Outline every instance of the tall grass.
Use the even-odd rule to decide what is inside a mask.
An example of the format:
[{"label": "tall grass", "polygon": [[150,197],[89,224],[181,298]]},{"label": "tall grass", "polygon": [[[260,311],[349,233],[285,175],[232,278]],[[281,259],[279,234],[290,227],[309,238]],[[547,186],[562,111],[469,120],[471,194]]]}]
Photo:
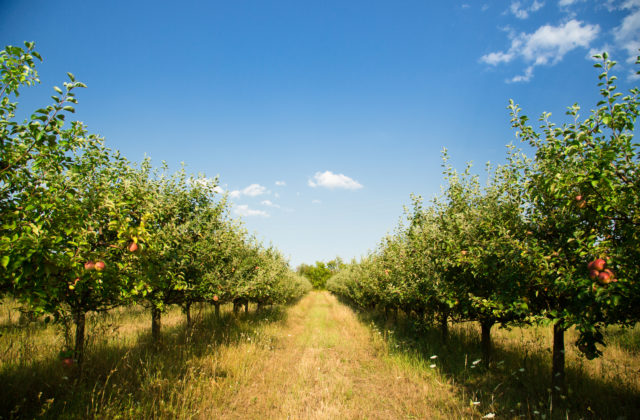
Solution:
[{"label": "tall grass", "polygon": [[495,414],[497,418],[536,418],[627,419],[640,418],[640,327],[628,328],[610,327],[606,333],[608,344],[602,357],[591,361],[580,355],[571,343],[575,342],[578,333],[570,329],[566,335],[566,366],[568,393],[561,401],[552,401],[550,387],[552,328],[540,327],[513,328],[508,330],[496,328],[492,333],[494,344],[494,360],[489,367],[481,358],[479,325],[470,322],[451,325],[449,338],[445,344],[437,326],[424,324],[402,315],[393,321],[377,311],[359,312],[360,320],[370,325],[374,335],[385,341],[388,353],[396,362],[406,364],[414,368],[426,370],[436,369],[442,374],[443,379],[456,386],[459,398],[468,403],[480,415]]},{"label": "tall grass", "polygon": [[193,328],[187,328],[180,308],[171,308],[163,317],[162,345],[159,349],[152,344],[150,334],[150,315],[141,307],[120,308],[103,314],[93,314],[88,320],[86,357],[82,377],[77,377],[74,368],[64,365],[57,354],[65,345],[64,329],[59,326],[45,325],[40,319],[20,326],[17,305],[12,300],[5,300],[0,308],[0,418],[190,418],[197,417],[205,402],[234,388],[234,374],[246,369],[241,360],[229,356],[241,342],[270,346],[272,338],[261,334],[261,324],[283,321],[287,313],[281,308],[273,307],[234,316],[230,304],[223,307],[219,318],[215,316],[213,307],[203,304],[196,308]]}]

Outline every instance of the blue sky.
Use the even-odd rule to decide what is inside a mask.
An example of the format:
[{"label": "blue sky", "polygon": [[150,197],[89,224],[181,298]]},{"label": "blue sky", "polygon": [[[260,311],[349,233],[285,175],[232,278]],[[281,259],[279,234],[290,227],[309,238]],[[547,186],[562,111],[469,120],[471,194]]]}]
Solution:
[{"label": "blue sky", "polygon": [[506,106],[512,97],[534,121],[544,111],[552,112],[554,121],[563,122],[565,107],[578,102],[587,113],[597,103],[597,74],[589,55],[606,49],[618,62],[619,86],[625,90],[636,85],[633,62],[640,45],[640,0],[603,1],[575,0],[537,1],[306,1],[107,1],[0,1],[0,40],[3,45],[34,41],[45,60],[39,68],[42,85],[22,91],[20,107],[26,113],[48,103],[54,85],[63,84],[67,70],[89,86],[79,94],[76,118],[86,123],[90,131],[104,136],[108,145],[136,162],[149,154],[157,165],[164,159],[176,170],[183,161],[191,172],[220,177],[221,186],[231,194],[235,214],[242,216],[247,228],[291,258],[292,265],[340,256],[346,259],[363,255],[396,225],[413,192],[429,199],[441,190],[441,148],[448,148],[455,167],[472,160],[480,172],[486,162],[503,163],[507,144],[515,141]]}]

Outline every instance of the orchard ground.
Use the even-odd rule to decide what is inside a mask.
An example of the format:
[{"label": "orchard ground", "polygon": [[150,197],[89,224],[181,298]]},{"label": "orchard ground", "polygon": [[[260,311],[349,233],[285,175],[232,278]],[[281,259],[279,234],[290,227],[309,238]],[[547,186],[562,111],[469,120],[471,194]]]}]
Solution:
[{"label": "orchard ground", "polygon": [[[313,291],[290,307],[276,307],[234,315],[227,305],[218,319],[209,304],[194,309],[194,326],[187,330],[181,310],[173,308],[163,318],[163,349],[156,351],[150,341],[148,312],[141,307],[122,308],[89,319],[86,363],[83,380],[75,380],[71,369],[56,356],[65,338],[61,328],[34,322],[20,325],[15,303],[6,299],[0,309],[0,415],[4,418],[18,417],[71,418],[282,418],[315,419],[479,418],[493,413],[498,418],[550,418],[548,378],[550,330],[544,327],[495,331],[496,364],[488,368],[479,360],[478,331],[474,324],[454,325],[448,345],[441,344],[437,330],[417,326],[402,314],[388,319],[377,313],[357,313],[327,292]],[[609,344],[603,357],[592,362],[578,356],[572,346],[568,346],[567,362],[570,393],[562,413],[562,418],[634,418],[640,408],[640,333],[637,328],[628,330],[608,329]]]}]

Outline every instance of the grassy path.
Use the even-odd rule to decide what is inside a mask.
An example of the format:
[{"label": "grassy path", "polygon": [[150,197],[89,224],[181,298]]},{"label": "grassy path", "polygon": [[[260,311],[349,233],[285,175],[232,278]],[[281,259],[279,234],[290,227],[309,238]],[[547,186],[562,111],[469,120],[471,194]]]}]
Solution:
[{"label": "grassy path", "polygon": [[312,292],[290,309],[286,322],[267,326],[274,345],[262,350],[250,347],[236,355],[244,360],[235,360],[234,366],[243,366],[244,375],[236,375],[237,382],[233,392],[219,394],[212,406],[201,412],[203,419],[208,417],[245,419],[264,418],[319,419],[348,419],[457,418],[464,415],[450,385],[439,383],[437,374],[408,368],[385,356],[384,344],[366,327],[361,324],[351,309],[340,303],[329,292]]}]

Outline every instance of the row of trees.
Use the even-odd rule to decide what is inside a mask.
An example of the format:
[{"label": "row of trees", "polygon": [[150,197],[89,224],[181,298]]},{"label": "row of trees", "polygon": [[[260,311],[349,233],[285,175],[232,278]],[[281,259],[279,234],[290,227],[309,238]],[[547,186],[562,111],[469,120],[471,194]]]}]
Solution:
[{"label": "row of trees", "polygon": [[36,111],[23,123],[16,122],[17,98],[20,86],[37,84],[36,60],[41,60],[32,43],[26,43],[25,48],[7,46],[0,56],[0,295],[11,295],[24,303],[29,310],[55,320],[72,318],[76,328],[74,356],[81,367],[83,356],[85,320],[87,314],[133,303],[143,305],[151,311],[153,339],[159,339],[161,314],[168,305],[181,305],[190,324],[190,307],[195,302],[212,302],[218,310],[221,303],[234,302],[234,308],[252,301],[262,305],[288,301],[311,289],[308,281],[290,270],[284,257],[275,248],[262,246],[230,217],[226,197],[220,197],[217,179],[187,176],[184,169],[172,175],[165,168],[153,169],[148,159],[136,166],[103,145],[102,139],[88,133],[82,122],[65,123],[65,117],[74,112],[76,90],[85,86],[69,74],[70,81],[61,89],[56,87],[52,105]]},{"label": "row of trees", "polygon": [[590,359],[601,355],[604,327],[612,324],[633,325],[640,319],[640,146],[633,142],[634,123],[638,113],[638,89],[634,88],[624,97],[618,91],[610,69],[616,64],[603,53],[596,67],[602,69],[599,79],[601,100],[587,118],[581,120],[577,104],[569,108],[570,122],[557,127],[549,121],[550,114],[544,114],[539,132],[532,128],[518,106],[510,102],[511,121],[519,136],[535,153],[530,157],[510,146],[506,165],[488,169],[488,180],[483,184],[468,166],[461,174],[448,165],[445,151],[445,185],[443,195],[425,207],[419,197],[413,197],[413,208],[408,211],[408,221],[381,242],[379,248],[357,264],[353,264],[330,279],[326,287],[363,307],[398,308],[421,319],[437,319],[446,339],[449,322],[476,321],[481,325],[481,345],[485,361],[491,358],[491,330],[494,325],[551,324],[554,331],[552,358],[552,389],[557,393],[564,392],[564,331],[573,326],[579,331],[578,349]]},{"label": "row of trees", "polygon": [[316,261],[314,265],[307,264],[303,263],[297,267],[296,272],[301,275],[307,278],[315,289],[325,289],[327,280],[342,269],[346,265],[339,256],[334,259],[327,262],[320,261]]}]

